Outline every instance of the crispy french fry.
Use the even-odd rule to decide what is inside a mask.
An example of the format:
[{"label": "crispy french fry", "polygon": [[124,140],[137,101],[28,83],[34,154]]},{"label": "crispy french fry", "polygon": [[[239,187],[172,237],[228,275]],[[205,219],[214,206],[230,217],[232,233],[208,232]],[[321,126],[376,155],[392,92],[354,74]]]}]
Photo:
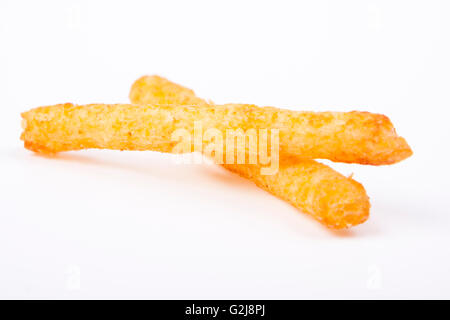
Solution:
[{"label": "crispy french fry", "polygon": [[130,98],[133,103],[139,104],[154,103],[174,105],[184,105],[203,106],[208,114],[213,114],[218,123],[206,115],[205,119],[206,127],[210,125],[217,126],[222,129],[236,127],[247,129],[247,127],[280,129],[280,158],[327,159],[338,162],[355,163],[375,165],[393,164],[410,156],[412,152],[404,138],[398,136],[390,120],[384,115],[361,112],[299,112],[267,107],[261,108],[251,105],[230,104],[212,107],[217,111],[211,111],[211,105],[196,96],[192,90],[181,86],[171,86],[171,82],[158,76],[144,76],[137,80],[133,85],[130,92]]},{"label": "crispy french fry", "polygon": [[[290,203],[297,208],[309,214],[329,227],[339,229],[357,225],[365,221],[369,216],[370,203],[363,186],[351,178],[347,178],[325,165],[312,160],[301,160],[296,162],[288,161],[282,162],[277,173],[273,175],[261,175],[261,165],[242,165],[222,164],[225,168],[253,182],[261,188]],[[140,79],[134,84],[130,93],[130,98],[133,103],[153,104],[204,105],[212,104],[198,98],[192,90],[171,82],[164,78],[156,76],[148,76]]]},{"label": "crispy french fry", "polygon": [[178,128],[193,133],[195,122],[199,122],[203,129],[215,128],[225,136],[228,129],[279,129],[279,158],[313,159],[317,158],[335,161],[377,165],[395,163],[411,155],[411,150],[404,139],[396,135],[394,128],[386,116],[364,112],[350,112],[346,113],[332,112],[298,112],[267,107],[262,108],[251,105],[238,104],[194,106],[172,105],[159,106],[153,105],[130,105],[122,104],[112,105],[96,104],[81,106],[65,104],[36,108],[22,114],[25,130],[22,136],[26,147],[43,152],[55,152],[93,148],[104,148],[124,150],[149,150],[165,152],[172,152],[175,144],[171,136]]}]

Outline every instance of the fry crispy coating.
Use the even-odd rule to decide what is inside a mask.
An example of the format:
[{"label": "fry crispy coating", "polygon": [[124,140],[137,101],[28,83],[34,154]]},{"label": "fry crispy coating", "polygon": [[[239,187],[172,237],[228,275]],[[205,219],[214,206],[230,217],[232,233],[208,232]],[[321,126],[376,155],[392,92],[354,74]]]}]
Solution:
[{"label": "fry crispy coating", "polygon": [[196,106],[170,105],[136,105],[118,104],[114,105],[96,104],[79,106],[68,103],[59,105],[36,108],[22,114],[24,121],[24,131],[22,138],[25,142],[25,146],[45,152],[55,152],[93,148],[103,148],[125,150],[149,150],[165,152],[173,152],[173,148],[176,144],[171,137],[177,128],[193,134],[195,122],[200,123],[204,130],[212,128],[219,130],[225,137],[227,129],[279,129],[280,159],[292,158],[299,159],[322,158],[334,161],[378,165],[395,163],[412,154],[411,150],[403,138],[397,136],[388,118],[384,116],[365,112],[340,113],[336,112],[297,112],[266,107],[260,108],[253,105],[245,105],[237,104]]},{"label": "fry crispy coating", "polygon": [[[231,128],[236,126],[244,129],[253,128],[280,128],[280,159],[292,158],[301,159],[327,159],[338,162],[355,163],[375,165],[393,164],[410,156],[412,152],[404,138],[398,136],[389,118],[383,115],[366,112],[302,112],[279,109],[271,107],[257,107],[253,105],[229,104],[212,108],[217,111],[214,116],[220,119],[219,123]],[[156,76],[144,76],[137,80],[133,85],[130,92],[130,98],[133,103],[140,104],[153,104],[194,105],[210,111],[212,105],[197,97],[192,90],[172,83],[164,78]],[[206,121],[213,123],[212,119],[205,117]]]},{"label": "fry crispy coating", "polygon": [[[275,175],[262,175],[260,171],[261,165],[242,165],[222,164],[223,167],[239,175],[252,181],[261,188],[282,199],[289,202],[295,207],[309,214],[330,228],[341,229],[357,225],[365,221],[369,217],[370,203],[363,186],[351,178],[347,178],[325,165],[312,160],[300,160],[298,161],[283,161]],[[133,103],[156,104],[201,105],[207,105],[208,103],[197,97],[193,91],[158,76],[148,76],[140,79],[134,84],[129,96]],[[140,85],[143,80],[146,85]]]},{"label": "fry crispy coating", "polygon": [[68,103],[59,105],[36,108],[22,114],[24,126],[23,138],[26,147],[36,151],[47,152],[55,152],[93,148],[103,148],[125,150],[149,150],[165,152],[172,152],[175,143],[171,138],[175,130],[180,129],[193,133],[195,122],[201,123],[203,129],[216,128],[225,136],[228,129],[279,129],[280,148],[279,155],[281,159],[290,158],[302,159],[317,158],[329,159],[334,161],[378,165],[395,163],[411,155],[411,150],[404,139],[396,135],[394,128],[386,116],[362,112],[339,113],[335,112],[297,112],[267,107],[262,109],[253,105],[230,104],[218,106],[209,105],[203,106],[163,105],[132,105],[120,104],[112,105],[96,104],[79,106]]}]

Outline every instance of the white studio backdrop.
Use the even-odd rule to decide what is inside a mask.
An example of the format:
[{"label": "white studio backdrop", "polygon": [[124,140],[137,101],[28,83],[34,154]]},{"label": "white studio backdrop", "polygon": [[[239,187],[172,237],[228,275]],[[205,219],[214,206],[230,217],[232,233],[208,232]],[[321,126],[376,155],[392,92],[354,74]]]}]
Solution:
[{"label": "white studio backdrop", "polygon": [[[0,1],[0,178],[0,298],[275,298],[450,298],[449,171],[448,164],[450,59],[450,2],[443,1],[117,1]],[[406,138],[415,154],[397,165],[377,167],[329,163],[332,167],[364,184],[372,202],[371,218],[366,223],[347,232],[331,232],[307,216],[242,179],[211,165],[175,165],[172,156],[150,152],[121,152],[94,150],[67,153],[54,158],[39,157],[24,149],[20,139],[20,112],[42,105],[70,102],[79,104],[128,102],[128,92],[133,81],[145,74],[158,74],[195,90],[198,95],[217,103],[236,102],[276,106],[294,110],[337,111],[363,110],[389,115],[400,135]]]}]

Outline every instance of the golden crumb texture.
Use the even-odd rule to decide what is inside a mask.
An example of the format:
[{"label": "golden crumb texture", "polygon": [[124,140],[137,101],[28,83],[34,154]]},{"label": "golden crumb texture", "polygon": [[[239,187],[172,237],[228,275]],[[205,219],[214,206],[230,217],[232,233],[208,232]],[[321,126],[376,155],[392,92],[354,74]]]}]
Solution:
[{"label": "golden crumb texture", "polygon": [[332,112],[296,112],[268,107],[262,108],[251,105],[236,104],[199,106],[170,105],[104,104],[78,105],[67,103],[58,105],[36,108],[22,114],[24,121],[24,131],[22,137],[27,148],[40,152],[56,152],[91,148],[127,150],[149,150],[165,152],[171,152],[176,143],[171,136],[176,130],[181,129],[193,134],[195,121],[205,130],[211,128],[218,129],[225,137],[227,129],[279,129],[279,158],[314,159],[328,159],[332,161],[378,165],[395,163],[411,155],[411,150],[404,139],[397,136],[388,118],[384,116],[365,112],[350,112],[346,113]]}]

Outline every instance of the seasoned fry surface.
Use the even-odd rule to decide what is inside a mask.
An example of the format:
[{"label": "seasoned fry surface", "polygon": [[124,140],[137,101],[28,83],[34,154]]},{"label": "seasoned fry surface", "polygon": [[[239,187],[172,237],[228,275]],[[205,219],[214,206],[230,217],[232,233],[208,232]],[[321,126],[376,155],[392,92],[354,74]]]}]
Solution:
[{"label": "seasoned fry surface", "polygon": [[184,129],[192,133],[195,121],[199,121],[204,129],[213,128],[218,129],[225,135],[227,129],[280,129],[280,158],[294,158],[298,159],[321,158],[335,161],[377,165],[395,163],[411,155],[411,151],[405,140],[397,135],[389,119],[382,115],[360,112],[341,113],[337,112],[297,112],[269,107],[261,108],[253,105],[231,104],[217,106],[209,105],[199,106],[167,105],[128,105],[124,104],[110,105],[96,104],[84,106],[77,106],[70,104],[64,104],[33,109],[22,114],[25,125],[23,138],[26,147],[43,146],[41,151],[54,152],[92,148],[151,150],[171,153],[174,143],[170,137],[175,130]]}]

